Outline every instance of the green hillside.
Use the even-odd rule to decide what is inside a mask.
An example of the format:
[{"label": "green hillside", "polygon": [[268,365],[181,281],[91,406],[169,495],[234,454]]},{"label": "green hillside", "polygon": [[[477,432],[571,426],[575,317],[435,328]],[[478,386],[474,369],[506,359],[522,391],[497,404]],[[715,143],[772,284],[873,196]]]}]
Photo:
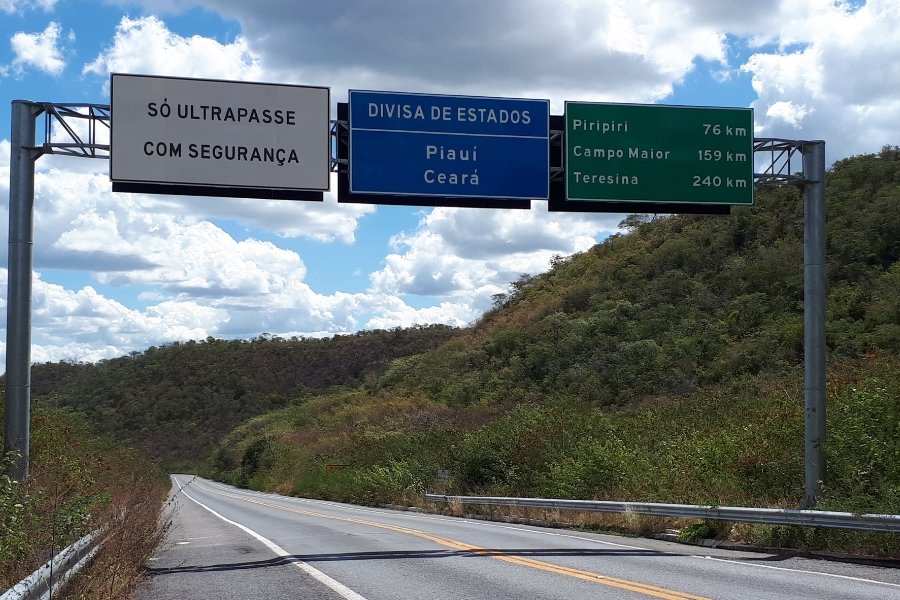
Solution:
[{"label": "green hillside", "polygon": [[167,462],[170,467],[188,466],[205,456],[226,433],[246,419],[332,389],[358,386],[385,368],[392,359],[433,349],[459,332],[443,325],[384,331],[375,331],[323,339],[283,339],[264,336],[248,341],[209,339],[199,342],[176,343],[97,363],[49,363],[34,365],[32,377],[32,394],[36,404],[71,408],[85,415],[98,430],[129,441],[153,457]]},{"label": "green hillside", "polygon": [[[434,352],[398,361],[380,381],[380,385],[417,389],[454,405],[554,396],[575,397],[604,406],[621,406],[659,392],[686,392],[698,386],[738,377],[783,374],[799,366],[802,355],[803,248],[802,201],[796,188],[760,189],[754,208],[735,208],[731,217],[681,216],[651,220],[635,215],[625,221],[629,233],[616,236],[580,255],[557,262],[547,274],[520,279],[468,335]],[[880,154],[837,162],[828,177],[828,342],[831,359],[858,356],[875,348],[900,353],[900,268],[896,267],[900,244],[900,151],[888,148]]]}]

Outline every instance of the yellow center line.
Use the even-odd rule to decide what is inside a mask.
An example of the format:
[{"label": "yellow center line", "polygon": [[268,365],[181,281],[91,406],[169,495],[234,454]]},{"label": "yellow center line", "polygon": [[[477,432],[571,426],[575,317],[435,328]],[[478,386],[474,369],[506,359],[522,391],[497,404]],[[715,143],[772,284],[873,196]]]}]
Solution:
[{"label": "yellow center line", "polygon": [[226,493],[194,483],[194,485],[210,493],[270,508],[307,516],[352,523],[384,529],[415,536],[455,550],[480,554],[501,561],[583,580],[615,588],[631,591],[666,600],[708,600],[707,598],[638,582],[608,576],[588,571],[562,566],[531,558],[512,555],[435,535],[419,530],[352,517],[341,517],[275,504],[244,496]]}]

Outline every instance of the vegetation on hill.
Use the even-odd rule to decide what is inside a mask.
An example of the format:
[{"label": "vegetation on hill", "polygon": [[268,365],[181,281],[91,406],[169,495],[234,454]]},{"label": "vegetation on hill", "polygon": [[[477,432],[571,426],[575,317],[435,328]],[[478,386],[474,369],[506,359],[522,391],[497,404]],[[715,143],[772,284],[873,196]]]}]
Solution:
[{"label": "vegetation on hill", "polygon": [[[39,408],[32,413],[31,475],[24,483],[6,475],[10,457],[0,461],[0,590],[11,587],[51,558],[56,553],[90,532],[103,528],[105,543],[93,563],[67,590],[70,597],[125,599],[141,575],[141,569],[165,533],[166,521],[160,519],[160,510],[169,488],[168,478],[158,467],[112,439],[99,437],[92,433],[82,417],[70,411]],[[4,399],[0,394],[0,421],[3,416]]]},{"label": "vegetation on hill", "polygon": [[[732,216],[681,216],[649,220],[635,215],[624,221],[629,232],[612,238],[584,253],[557,262],[548,273],[515,281],[509,294],[465,336],[432,352],[397,361],[379,381],[381,386],[416,389],[454,405],[560,396],[583,399],[601,406],[622,406],[653,393],[689,391],[697,386],[739,377],[784,374],[800,365],[803,347],[803,247],[802,200],[796,188],[759,189],[754,208],[734,208]],[[900,266],[900,149],[885,149],[881,154],[844,160],[835,164],[828,177],[828,342],[831,359],[857,356],[875,348],[900,353]]]},{"label": "vegetation on hill", "polygon": [[[213,476],[241,486],[296,495],[364,503],[420,504],[423,491],[468,495],[519,496],[795,508],[803,495],[803,385],[800,376],[767,379],[741,378],[686,394],[652,396],[628,410],[607,411],[572,398],[518,404],[502,414],[480,406],[459,410],[419,397],[348,392],[327,396],[250,420],[227,437],[216,454]],[[871,355],[834,366],[829,375],[828,441],[826,445],[827,481],[819,509],[900,515],[900,357]],[[743,535],[766,544],[794,543],[900,555],[900,538],[893,536],[846,537],[832,532],[797,533],[787,528],[756,528]]]},{"label": "vegetation on hill", "polygon": [[172,469],[188,467],[212,449],[226,433],[246,419],[332,389],[358,386],[384,368],[392,359],[429,350],[450,339],[458,329],[438,325],[413,328],[367,332],[324,339],[283,339],[266,335],[249,341],[210,339],[198,342],[175,343],[92,364],[59,362],[34,365],[31,390],[36,404],[71,408],[82,414],[101,431],[128,441],[153,457],[164,461]]},{"label": "vegetation on hill", "polygon": [[[556,261],[549,273],[520,279],[473,328],[432,351],[395,360],[381,376],[360,388],[324,395],[248,421],[223,440],[213,457],[212,473],[241,485],[303,495],[368,502],[414,502],[425,488],[465,493],[795,507],[803,494],[803,392],[802,388],[803,300],[802,200],[794,187],[759,190],[755,207],[736,208],[730,217],[679,216],[654,219],[631,215],[623,224],[628,230],[579,255]],[[828,294],[829,408],[828,480],[821,507],[864,512],[900,513],[900,294],[900,150],[886,147],[881,153],[838,161],[828,175]],[[875,548],[897,553],[898,543],[876,538]],[[782,534],[770,527],[769,540]]]}]

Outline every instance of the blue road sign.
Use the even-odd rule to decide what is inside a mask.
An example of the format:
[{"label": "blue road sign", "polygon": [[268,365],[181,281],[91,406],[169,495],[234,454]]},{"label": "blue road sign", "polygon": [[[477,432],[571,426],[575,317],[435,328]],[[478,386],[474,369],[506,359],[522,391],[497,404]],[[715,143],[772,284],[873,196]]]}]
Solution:
[{"label": "blue road sign", "polygon": [[351,90],[349,94],[349,122],[350,148],[349,171],[351,193],[359,194],[528,199],[547,199],[549,195],[549,100],[537,100],[433,95]]}]

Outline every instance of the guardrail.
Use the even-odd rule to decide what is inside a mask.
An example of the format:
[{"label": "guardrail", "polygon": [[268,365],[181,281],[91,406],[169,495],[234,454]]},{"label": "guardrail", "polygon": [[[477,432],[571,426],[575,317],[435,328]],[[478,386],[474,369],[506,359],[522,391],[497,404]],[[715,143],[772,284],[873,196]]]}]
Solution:
[{"label": "guardrail", "polygon": [[84,537],[62,551],[32,574],[8,590],[0,596],[0,600],[44,600],[54,596],[65,583],[90,561],[99,549],[99,533],[95,532]]},{"label": "guardrail", "polygon": [[796,525],[880,532],[900,533],[900,515],[862,514],[809,510],[758,508],[627,502],[501,497],[451,496],[425,493],[426,502],[502,506],[633,514],[641,514],[682,518],[692,518],[781,525]]}]

